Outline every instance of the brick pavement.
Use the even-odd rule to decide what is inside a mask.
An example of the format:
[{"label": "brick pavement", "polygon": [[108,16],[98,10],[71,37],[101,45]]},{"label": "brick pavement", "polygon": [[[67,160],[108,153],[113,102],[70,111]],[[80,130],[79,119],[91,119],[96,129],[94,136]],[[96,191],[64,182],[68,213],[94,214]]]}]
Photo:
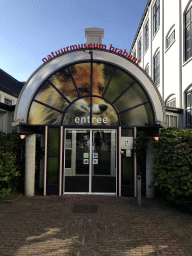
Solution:
[{"label": "brick pavement", "polygon": [[[136,198],[124,198],[105,196],[68,196],[37,196],[29,198],[25,197],[18,198],[11,203],[0,203],[0,255],[21,256],[32,256],[36,255],[43,256],[55,255],[70,256],[116,256],[165,255],[185,255],[192,256],[192,215],[178,211],[161,203],[156,199],[148,199],[142,198],[142,207],[137,206]],[[98,205],[98,213],[73,213],[74,206],[79,204],[88,205]]]}]

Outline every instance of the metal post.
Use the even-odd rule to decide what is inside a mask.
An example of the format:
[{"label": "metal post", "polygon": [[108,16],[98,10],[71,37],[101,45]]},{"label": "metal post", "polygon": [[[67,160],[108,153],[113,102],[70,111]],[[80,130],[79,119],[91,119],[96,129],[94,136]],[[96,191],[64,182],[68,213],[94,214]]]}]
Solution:
[{"label": "metal post", "polygon": [[137,196],[138,206],[141,206],[141,175],[137,175]]}]

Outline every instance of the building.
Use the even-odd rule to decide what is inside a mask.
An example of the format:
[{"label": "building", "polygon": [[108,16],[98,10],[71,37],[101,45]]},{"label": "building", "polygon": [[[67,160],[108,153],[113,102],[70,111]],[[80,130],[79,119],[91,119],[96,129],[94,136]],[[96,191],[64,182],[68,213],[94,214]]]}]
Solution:
[{"label": "building", "polygon": [[166,122],[168,126],[181,128],[188,127],[192,127],[191,111],[192,109],[192,99],[191,95],[192,87],[192,79],[190,75],[192,68],[192,0],[171,0],[167,1],[163,0],[149,0],[147,4],[132,45],[130,51],[133,56],[139,57],[141,61],[140,65],[150,77],[154,80],[156,87],[159,91],[166,106]]},{"label": "building", "polygon": [[18,81],[14,78],[1,69],[0,70],[0,131],[7,133],[10,133],[14,131],[17,131],[17,127],[13,127],[11,124],[13,121],[15,106],[20,92],[24,84],[24,83]]},{"label": "building", "polygon": [[[137,179],[136,156],[133,150],[133,140],[136,136],[137,130],[142,130],[151,138],[158,136],[159,128],[165,127],[164,104],[159,92],[151,78],[133,61],[124,55],[107,50],[106,46],[102,44],[103,29],[94,28],[85,30],[87,44],[78,44],[53,52],[43,59],[44,64],[33,73],[25,84],[19,96],[15,110],[13,126],[17,126],[19,133],[25,135],[26,139],[25,157],[26,161],[25,172],[25,195],[34,196],[35,172],[35,158],[36,134],[40,134],[45,153],[41,165],[40,184],[44,189],[44,195],[83,194],[98,194],[124,196],[137,196]],[[146,156],[146,197],[154,197],[154,189],[148,187],[152,180],[151,174],[153,165],[151,140],[150,139]]]}]

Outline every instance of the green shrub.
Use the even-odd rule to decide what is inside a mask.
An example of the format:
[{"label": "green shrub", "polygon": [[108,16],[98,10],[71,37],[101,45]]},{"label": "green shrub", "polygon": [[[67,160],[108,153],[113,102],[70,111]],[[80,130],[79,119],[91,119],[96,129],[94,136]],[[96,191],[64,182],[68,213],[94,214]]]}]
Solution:
[{"label": "green shrub", "polygon": [[19,149],[19,145],[21,145],[20,140],[17,135],[10,134],[6,134],[2,132],[0,132],[0,197],[4,197],[8,195],[13,191],[11,190],[16,190],[18,183],[19,176],[21,176],[19,162],[20,161],[19,156],[20,151]]},{"label": "green shrub", "polygon": [[190,208],[192,210],[191,202],[192,192],[192,129],[187,129],[170,128],[166,129],[160,129],[160,138],[158,142],[154,142],[154,161],[153,172],[154,182],[152,183],[158,190],[168,201],[173,202],[179,205]]}]

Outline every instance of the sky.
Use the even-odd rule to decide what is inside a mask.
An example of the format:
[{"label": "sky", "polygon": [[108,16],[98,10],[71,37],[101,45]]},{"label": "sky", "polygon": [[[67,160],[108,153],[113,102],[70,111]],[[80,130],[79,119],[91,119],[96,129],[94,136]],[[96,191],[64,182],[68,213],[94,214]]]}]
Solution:
[{"label": "sky", "polygon": [[129,51],[136,33],[147,2],[147,0],[57,0],[0,0],[0,68],[21,82],[25,82],[36,69],[43,64],[42,59],[52,52],[71,45],[77,44],[86,43],[85,28],[97,27],[104,29],[104,37],[101,43],[106,44],[108,50],[111,43],[114,47]]}]

